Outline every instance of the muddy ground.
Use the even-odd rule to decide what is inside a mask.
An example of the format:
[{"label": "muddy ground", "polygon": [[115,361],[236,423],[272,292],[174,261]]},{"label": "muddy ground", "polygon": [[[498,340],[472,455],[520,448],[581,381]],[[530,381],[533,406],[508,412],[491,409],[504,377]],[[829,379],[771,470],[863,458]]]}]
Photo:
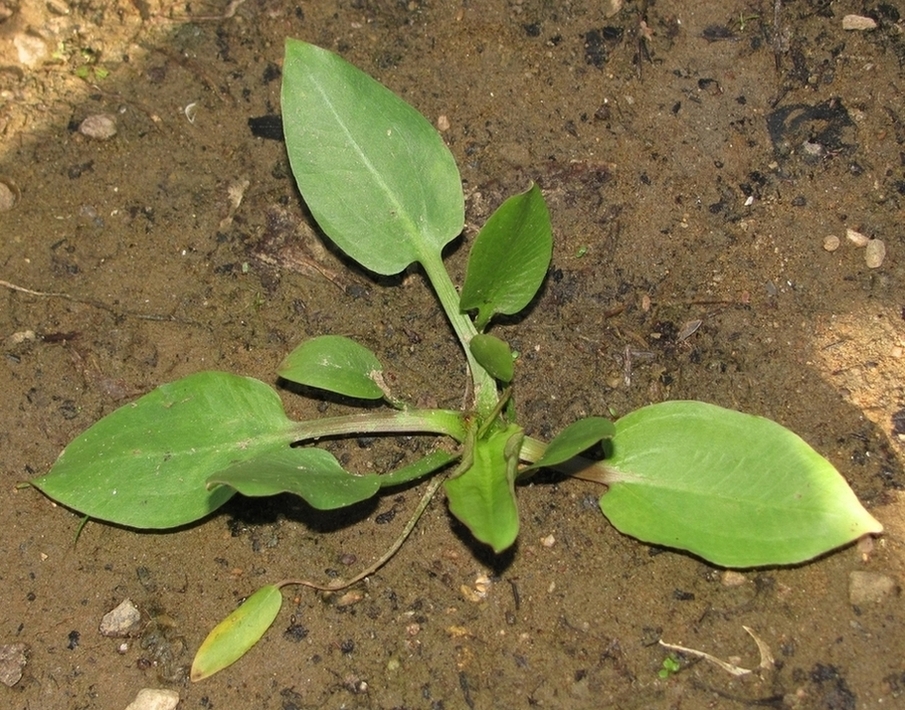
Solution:
[{"label": "muddy ground", "polygon": [[[0,706],[12,708],[124,708],[144,686],[176,690],[184,708],[702,708],[706,707],[891,708],[905,702],[905,616],[900,591],[905,575],[905,227],[905,8],[904,4],[787,0],[777,21],[771,2],[630,2],[609,18],[600,2],[325,0],[167,3],[163,0],[2,0],[0,12],[0,177],[14,206],[0,213],[2,530],[0,644],[25,643],[28,663],[15,686],[0,688]],[[293,592],[264,642],[229,670],[196,685],[185,678],[193,653],[212,625],[260,584],[290,576],[350,575],[381,553],[420,497],[415,488],[341,515],[319,515],[289,498],[260,502],[236,499],[204,523],[156,535],[91,522],[74,545],[80,518],[18,483],[48,469],[67,442],[105,414],[161,383],[210,367],[275,381],[275,367],[292,346],[315,333],[351,334],[381,354],[405,395],[457,406],[465,380],[455,342],[419,273],[378,282],[322,247],[293,187],[283,144],[252,132],[248,119],[278,114],[282,46],[288,35],[336,50],[441,124],[466,183],[469,228],[447,262],[458,279],[473,231],[505,197],[538,181],[547,197],[556,233],[553,264],[540,299],[525,317],[499,330],[521,352],[518,397],[528,433],[546,437],[577,415],[627,411],[656,400],[696,398],[774,418],[796,431],[836,465],[887,533],[798,568],[750,570],[737,577],[684,554],[649,547],[616,533],[596,509],[597,486],[550,478],[519,490],[523,529],[516,550],[498,559],[475,546],[436,498],[402,552],[343,602],[308,591]],[[740,678],[686,654],[665,678],[660,638],[755,668],[760,656],[742,626],[752,628],[776,656],[775,666]],[[100,617],[127,597],[144,613],[141,634],[124,642],[99,635]],[[395,457],[397,445],[353,445],[339,453],[354,466],[381,466]],[[283,392],[287,410],[297,418],[347,410]],[[871,269],[846,230],[885,242],[885,261]],[[100,141],[77,131],[85,117],[112,115],[117,135]],[[852,598],[852,572],[874,572],[882,590],[866,601]],[[843,30],[849,12],[876,19],[874,30]],[[485,574],[491,579],[485,599],[473,594]]]}]

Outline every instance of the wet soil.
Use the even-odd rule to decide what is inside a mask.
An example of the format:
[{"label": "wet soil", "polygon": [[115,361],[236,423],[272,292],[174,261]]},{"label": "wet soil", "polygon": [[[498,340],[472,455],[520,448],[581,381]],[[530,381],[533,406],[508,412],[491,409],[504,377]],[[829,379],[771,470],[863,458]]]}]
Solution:
[{"label": "wet soil", "polygon": [[[21,681],[0,689],[0,706],[12,708],[123,708],[143,686],[174,688],[184,708],[701,708],[705,707],[890,708],[905,701],[905,615],[899,590],[905,578],[905,257],[905,36],[900,3],[784,2],[777,25],[772,2],[631,2],[610,18],[596,1],[401,2],[382,0],[175,3],[152,0],[0,1],[0,178],[17,204],[0,215],[2,534],[0,643],[25,643],[28,659]],[[283,145],[250,130],[249,120],[278,114],[282,44],[288,35],[340,52],[442,125],[465,181],[469,227],[447,261],[457,279],[474,229],[505,197],[537,181],[547,197],[555,229],[554,261],[542,294],[527,315],[499,329],[519,352],[519,402],[527,431],[546,437],[578,415],[626,411],[664,399],[697,398],[773,418],[793,429],[834,463],[887,532],[798,568],[727,573],[690,556],[644,545],[611,529],[595,505],[600,489],[589,483],[549,477],[519,490],[523,530],[515,550],[496,558],[474,544],[436,498],[400,554],[346,599],[296,591],[261,644],[227,671],[196,685],[185,680],[191,657],[212,625],[257,586],[289,576],[350,576],[384,551],[420,497],[417,487],[338,515],[319,515],[292,499],[235,500],[200,525],[153,535],[90,522],[75,542],[81,520],[20,483],[49,467],[67,442],[106,413],[166,381],[210,367],[275,381],[274,369],[291,346],[316,333],[351,334],[380,354],[406,396],[456,406],[465,378],[454,341],[419,273],[377,282],[322,244],[292,184]],[[677,655],[680,671],[663,676],[662,639],[756,668],[760,657],[745,625],[771,649],[776,665],[739,678],[689,655]],[[359,442],[336,450],[352,466],[386,466],[418,442]],[[127,597],[144,613],[142,631],[126,641],[101,637],[99,619]],[[347,407],[281,392],[292,417],[339,413]],[[879,268],[869,268],[845,230],[883,240],[888,254]],[[851,598],[852,573],[868,571],[892,589],[866,601]],[[113,116],[118,133],[105,141],[87,138],[77,126],[98,113]],[[853,11],[876,19],[873,31],[843,31],[841,17]],[[830,234],[842,239],[835,252],[823,248]]]}]

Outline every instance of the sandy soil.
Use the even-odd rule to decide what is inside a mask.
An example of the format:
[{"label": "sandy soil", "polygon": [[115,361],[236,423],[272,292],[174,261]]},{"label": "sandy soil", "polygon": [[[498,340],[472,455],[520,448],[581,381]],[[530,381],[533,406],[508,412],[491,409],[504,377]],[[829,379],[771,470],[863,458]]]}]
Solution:
[{"label": "sandy soil", "polygon": [[[0,644],[25,643],[28,658],[21,681],[0,689],[0,706],[12,708],[124,708],[144,686],[176,689],[185,708],[702,708],[706,707],[889,708],[905,701],[905,613],[899,592],[905,575],[905,284],[905,101],[905,25],[895,4],[788,0],[777,23],[770,2],[631,2],[610,18],[599,2],[324,0],[175,3],[153,0],[1,1],[0,12],[0,180],[14,206],[0,213],[0,392],[2,550]],[[463,380],[454,341],[419,274],[379,283],[348,267],[319,242],[294,190],[282,143],[253,135],[248,120],[279,113],[280,64],[286,35],[337,50],[435,120],[449,120],[444,136],[459,162],[468,197],[468,224],[479,225],[504,198],[537,180],[547,197],[556,233],[553,266],[541,297],[527,316],[500,331],[520,352],[521,410],[530,433],[545,437],[578,415],[628,410],[663,399],[696,398],[774,418],[797,432],[835,464],[887,531],[883,537],[796,568],[728,574],[692,557],[643,545],[612,530],[595,505],[600,491],[588,482],[549,480],[521,489],[522,531],[517,549],[499,559],[476,547],[436,499],[403,551],[349,599],[297,592],[259,647],[225,673],[192,685],[185,671],[205,633],[240,599],[268,580],[349,574],[382,552],[419,498],[417,488],[339,516],[320,516],[291,499],[236,500],[203,524],[160,535],[91,523],[74,543],[80,519],[20,483],[49,468],[66,443],[100,417],[161,383],[210,367],[274,381],[274,369],[292,345],[321,332],[353,335],[382,355],[407,395],[457,405]],[[755,668],[760,656],[743,626],[752,628],[776,656],[775,667],[739,679],[689,655],[664,679],[662,638]],[[97,632],[101,617],[126,597],[138,604],[146,624],[135,639],[107,639]],[[872,572],[888,592],[853,604],[852,574]],[[871,269],[846,230],[885,242],[885,261]],[[287,410],[297,418],[345,409],[284,393]],[[85,118],[110,115],[118,132],[104,141],[78,131]],[[362,465],[396,455],[394,447],[363,449],[353,444],[341,454]],[[844,14],[873,16],[874,30],[845,31]],[[468,593],[485,574],[491,582],[482,602]],[[450,270],[461,278],[465,248],[449,256]]]}]

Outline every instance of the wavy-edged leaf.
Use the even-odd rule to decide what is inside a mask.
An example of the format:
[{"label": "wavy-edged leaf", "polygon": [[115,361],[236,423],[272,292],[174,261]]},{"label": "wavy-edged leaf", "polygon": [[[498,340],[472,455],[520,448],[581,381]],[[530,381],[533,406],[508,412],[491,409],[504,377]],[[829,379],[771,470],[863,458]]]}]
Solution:
[{"label": "wavy-edged leaf", "polygon": [[384,368],[372,351],[347,337],[332,335],[322,335],[309,340],[297,347],[283,360],[278,369],[279,376],[289,381],[351,397],[366,399],[382,399],[386,394],[376,380]]},{"label": "wavy-edged leaf", "polygon": [[68,445],[48,473],[30,482],[51,498],[90,517],[137,528],[169,528],[195,521],[215,510],[234,494],[228,487],[208,491],[204,484],[209,475],[230,465],[282,449],[293,440],[291,423],[285,415],[279,396],[269,386],[257,380],[220,372],[208,371],[192,375],[160,387],[104,417]]},{"label": "wavy-edged leaf", "polygon": [[645,407],[617,420],[611,458],[607,459],[609,491],[599,500],[603,512],[617,529],[643,541],[687,550],[723,567],[744,567],[800,563],[852,541],[865,534],[881,532],[882,526],[864,509],[844,479],[831,464],[794,433],[770,420],[695,401],[672,401]]},{"label": "wavy-edged leaf", "polygon": [[249,597],[211,631],[197,651],[190,672],[190,677],[193,683],[207,678],[232,664],[246,654],[260,639],[272,624],[279,612],[282,604],[282,594],[278,586],[271,584],[261,588]]},{"label": "wavy-edged leaf", "polygon": [[500,381],[508,384],[513,379],[514,371],[512,352],[507,343],[492,335],[480,333],[472,337],[469,343],[470,350],[475,359],[491,376]]},{"label": "wavy-edged leaf", "polygon": [[381,84],[335,54],[305,42],[291,39],[286,41],[281,98],[284,135],[291,168],[304,199],[321,229],[351,258],[377,274],[394,275],[427,253],[439,255],[443,247],[460,233],[464,225],[464,201],[457,164],[437,131],[420,113]]},{"label": "wavy-edged leaf", "polygon": [[461,292],[460,307],[463,312],[477,309],[475,325],[481,332],[495,313],[514,315],[528,305],[540,288],[550,263],[552,252],[552,229],[546,204],[539,188],[533,185],[527,192],[508,198],[490,217],[476,238],[469,255],[465,280]]},{"label": "wavy-edged leaf", "polygon": [[527,470],[558,465],[574,457],[603,440],[612,438],[616,430],[614,422],[602,417],[587,417],[574,422],[561,431],[548,445],[543,455],[536,461],[524,469]]},{"label": "wavy-edged leaf", "polygon": [[445,482],[444,486],[451,512],[469,529],[476,539],[488,545],[497,553],[502,552],[513,544],[518,535],[519,521],[514,486],[519,452],[524,435],[522,429],[515,425],[511,425],[505,429],[475,443],[472,464],[464,473]]},{"label": "wavy-edged leaf", "polygon": [[374,496],[381,487],[380,476],[372,474],[356,475],[344,470],[337,459],[328,451],[318,448],[287,448],[234,464],[213,475],[206,481],[207,487],[228,486],[246,496],[259,497],[290,493],[297,495],[317,509],[328,510],[349,506]]}]

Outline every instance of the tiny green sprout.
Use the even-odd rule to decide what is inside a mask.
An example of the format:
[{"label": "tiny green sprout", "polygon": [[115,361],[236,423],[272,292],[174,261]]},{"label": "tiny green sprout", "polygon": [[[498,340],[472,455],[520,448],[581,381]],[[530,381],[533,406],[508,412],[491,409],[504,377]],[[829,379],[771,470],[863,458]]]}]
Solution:
[{"label": "tiny green sprout", "polygon": [[661,669],[658,672],[658,676],[662,679],[666,679],[677,673],[681,668],[681,664],[674,654],[670,654],[663,660]]},{"label": "tiny green sprout", "polygon": [[584,245],[577,250],[575,254],[576,258],[581,258],[585,256],[588,252],[588,246]]},{"label": "tiny green sprout", "polygon": [[750,15],[746,15],[743,13],[739,14],[738,22],[739,30],[744,32],[748,23],[760,20],[760,15],[754,14]]},{"label": "tiny green sprout", "polygon": [[[451,512],[478,542],[498,554],[512,547],[519,534],[518,489],[543,467],[604,485],[598,505],[617,530],[645,542],[686,550],[718,566],[741,568],[802,563],[883,528],[862,506],[835,468],[794,433],[769,420],[697,401],[665,401],[620,416],[598,396],[589,395],[610,417],[588,416],[564,426],[548,443],[536,438],[516,414],[520,382],[512,362],[518,357],[496,322],[532,307],[553,261],[553,230],[543,193],[536,184],[501,203],[471,243],[463,283],[455,285],[443,261],[443,249],[464,232],[465,201],[457,163],[434,126],[412,106],[335,54],[305,42],[287,40],[281,94],[286,152],[301,195],[324,234],[347,256],[375,275],[390,276],[419,264],[442,307],[466,363],[465,397],[416,397],[465,402],[460,409],[424,408],[394,392],[378,354],[344,336],[322,335],[301,343],[279,365],[279,383],[301,385],[305,393],[338,395],[362,406],[354,413],[297,422],[286,415],[280,395],[264,381],[217,371],[199,372],[161,386],[102,418],[69,444],[49,471],[30,482],[47,496],[91,518],[135,529],[173,529],[205,518],[236,494],[252,497],[292,494],[323,511],[350,507],[401,486],[427,480],[421,500],[398,539],[380,559],[346,585],[362,580],[394,555],[441,486]],[[215,628],[199,650],[191,674],[196,681],[221,671],[249,651],[281,612],[281,587],[292,584],[334,590],[341,587],[286,579],[261,588]],[[319,441],[379,434],[402,437],[418,433],[437,438],[430,452],[393,470],[352,472]],[[672,656],[664,661],[661,677],[677,671],[679,664]],[[264,296],[254,293],[251,307],[261,307]]]}]

